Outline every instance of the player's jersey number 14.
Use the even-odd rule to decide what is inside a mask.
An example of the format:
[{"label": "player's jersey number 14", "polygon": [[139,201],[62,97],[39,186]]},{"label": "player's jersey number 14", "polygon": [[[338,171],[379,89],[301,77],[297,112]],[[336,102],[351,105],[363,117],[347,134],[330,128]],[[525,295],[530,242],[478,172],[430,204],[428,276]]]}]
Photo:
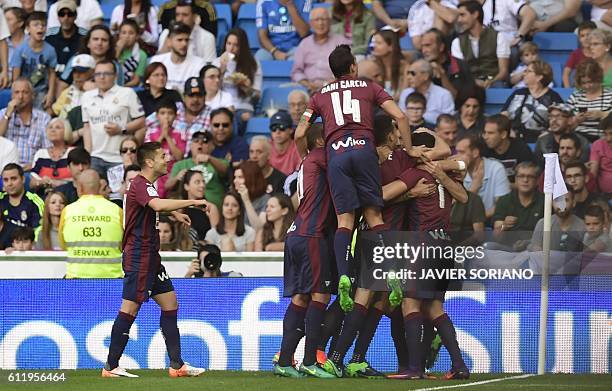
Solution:
[{"label": "player's jersey number 14", "polygon": [[340,92],[332,92],[331,97],[335,120],[337,125],[341,126],[345,124],[344,114],[352,114],[352,121],[358,123],[361,121],[360,106],[360,102],[356,99],[352,99],[352,95],[350,90],[344,90],[342,94],[342,103],[340,100]]}]

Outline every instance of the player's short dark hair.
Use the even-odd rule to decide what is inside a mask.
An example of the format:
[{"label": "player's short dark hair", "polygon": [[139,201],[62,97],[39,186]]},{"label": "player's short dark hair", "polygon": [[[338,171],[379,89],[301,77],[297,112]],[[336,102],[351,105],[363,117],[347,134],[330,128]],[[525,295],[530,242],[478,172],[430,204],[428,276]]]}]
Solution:
[{"label": "player's short dark hair", "polygon": [[406,97],[406,99],[404,103],[404,107],[406,107],[409,103],[413,103],[422,104],[424,108],[426,108],[427,102],[427,101],[424,95],[416,91],[411,93]]},{"label": "player's short dark hair", "polygon": [[156,112],[158,113],[160,109],[164,108],[172,110],[176,115],[177,109],[176,104],[174,100],[172,98],[168,97],[163,97],[157,104],[156,108]]},{"label": "player's short dark hair", "polygon": [[211,112],[210,115],[210,119],[214,118],[216,115],[220,114],[224,114],[228,116],[230,120],[230,122],[233,122],[234,114],[232,111],[225,107],[219,107]]},{"label": "player's short dark hair", "polygon": [[150,159],[154,159],[157,151],[162,148],[160,142],[146,142],[139,147],[137,151],[137,161],[140,167],[145,166],[145,160]]},{"label": "player's short dark hair", "polygon": [[435,137],[431,134],[429,132],[421,131],[420,132],[416,132],[412,133],[411,137],[412,145],[415,146],[421,146],[421,145],[429,148],[433,148],[435,145]]},{"label": "player's short dark hair", "polygon": [[344,44],[336,46],[336,47],[329,56],[329,65],[332,72],[336,78],[339,78],[350,73],[350,67],[355,64],[355,59],[352,53],[349,45]]},{"label": "player's short dark hair", "polygon": [[564,175],[566,171],[571,168],[579,168],[581,171],[583,175],[587,175],[588,170],[587,170],[586,166],[582,162],[575,160],[573,160],[565,165],[564,171]]},{"label": "player's short dark hair", "polygon": [[485,123],[491,123],[496,125],[497,127],[497,131],[501,133],[502,132],[507,132],[509,136],[511,130],[511,126],[512,126],[510,119],[506,116],[502,114],[495,114],[486,118]]},{"label": "player's short dark hair", "polygon": [[309,151],[313,150],[316,146],[317,140],[323,140],[323,125],[320,123],[313,123],[308,130],[306,136],[307,143],[307,147]]},{"label": "player's short dark hair", "polygon": [[572,140],[574,144],[576,149],[579,150],[581,149],[581,144],[580,140],[576,134],[574,133],[567,133],[560,136],[559,143],[563,140]]},{"label": "player's short dark hair", "polygon": [[11,234],[11,240],[14,241],[20,241],[29,240],[33,243],[35,238],[34,230],[30,227],[17,227]]},{"label": "player's short dark hair", "polygon": [[393,122],[391,117],[385,113],[379,113],[374,118],[374,128],[375,142],[376,146],[382,146],[387,142],[387,138],[390,133],[394,131],[394,127]]},{"label": "player's short dark hair", "polygon": [[444,113],[439,115],[436,121],[436,127],[439,127],[442,122],[457,124],[458,122],[457,118],[449,114]]},{"label": "player's short dark hair", "polygon": [[47,16],[46,12],[40,11],[35,11],[30,14],[29,15],[26,20],[26,25],[28,25],[32,22],[35,21],[39,21],[44,22],[45,26],[47,23]]},{"label": "player's short dark hair", "polygon": [[189,36],[191,33],[191,28],[185,24],[181,22],[174,22],[170,25],[169,32],[169,36],[172,36],[180,34],[185,34]]},{"label": "player's short dark hair", "polygon": [[91,156],[89,152],[85,149],[81,147],[78,147],[73,149],[68,153],[67,158],[67,162],[69,166],[71,163],[80,164],[84,164],[91,165]]},{"label": "player's short dark hair", "polygon": [[605,212],[601,206],[596,204],[592,204],[587,207],[584,214],[586,216],[596,217],[602,223],[605,219]]},{"label": "player's short dark hair", "polygon": [[137,172],[139,172],[141,171],[141,167],[139,165],[135,164],[130,164],[125,168],[123,176],[123,181],[125,181],[128,173],[133,171]]},{"label": "player's short dark hair", "polygon": [[481,155],[482,155],[482,151],[484,150],[484,143],[482,139],[478,134],[470,133],[466,133],[456,141],[458,143],[464,140],[468,140],[469,141],[470,149],[478,149]]},{"label": "player's short dark hair", "polygon": [[17,170],[19,174],[20,177],[24,177],[24,171],[23,167],[16,163],[7,163],[2,170],[2,174],[3,173],[10,170]]},{"label": "player's short dark hair", "polygon": [[458,5],[458,8],[464,7],[471,14],[478,12],[478,19],[480,24],[483,24],[484,17],[484,13],[482,5],[477,1],[475,0],[469,0],[464,2],[463,2]]},{"label": "player's short dark hair", "polygon": [[604,131],[608,129],[612,129],[612,113],[609,113],[605,118],[600,121],[600,129]]},{"label": "player's short dark hair", "polygon": [[129,18],[125,18],[121,24],[120,27],[120,29],[125,26],[129,26],[132,27],[137,34],[140,34],[141,30],[140,26],[139,25],[136,21],[135,19]]}]

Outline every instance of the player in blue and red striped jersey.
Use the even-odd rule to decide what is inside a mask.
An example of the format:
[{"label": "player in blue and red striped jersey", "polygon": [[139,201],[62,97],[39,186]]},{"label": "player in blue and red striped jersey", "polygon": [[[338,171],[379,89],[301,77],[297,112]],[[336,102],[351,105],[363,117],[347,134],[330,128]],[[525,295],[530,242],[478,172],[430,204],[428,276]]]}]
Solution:
[{"label": "player in blue and red striped jersey", "polygon": [[[292,377],[300,377],[307,375],[322,378],[334,378],[316,363],[317,348],[321,340],[322,326],[327,305],[335,288],[334,264],[333,253],[328,238],[335,228],[335,219],[327,179],[324,145],[321,124],[315,124],[306,134],[308,153],[303,160],[299,169],[297,191],[299,203],[295,219],[289,230],[285,241],[284,258],[284,296],[291,297],[291,302],[286,311],[283,323],[283,335],[279,360],[274,366],[274,373],[279,376]],[[292,358],[298,344],[304,333],[306,337],[304,358],[298,372],[293,366]],[[304,141],[301,137],[297,144],[301,155],[305,154]]]},{"label": "player in blue and red striped jersey", "polygon": [[157,224],[159,212],[171,212],[179,223],[190,224],[189,217],[175,210],[194,206],[205,208],[209,205],[206,200],[172,200],[159,198],[157,191],[153,183],[161,176],[167,174],[167,157],[159,143],[150,142],[142,145],[137,152],[137,160],[142,172],[131,181],[124,201],[125,225],[123,241],[123,269],[125,273],[121,308],[115,320],[111,333],[111,340],[107,362],[102,370],[102,377],[139,377],[119,367],[119,360],[129,339],[129,331],[142,304],[151,297],[161,308],[160,326],[166,345],[170,361],[169,375],[172,377],[199,376],[205,369],[193,367],[183,362],[180,347],[180,336],[177,324],[177,316],[178,304],[173,285],[163,265],[159,254],[160,246]]}]

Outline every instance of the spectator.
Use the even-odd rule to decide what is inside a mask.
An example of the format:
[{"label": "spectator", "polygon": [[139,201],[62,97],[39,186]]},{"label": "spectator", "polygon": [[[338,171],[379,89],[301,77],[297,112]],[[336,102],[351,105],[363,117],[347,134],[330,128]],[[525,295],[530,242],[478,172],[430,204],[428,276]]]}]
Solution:
[{"label": "spectator", "polygon": [[68,153],[72,148],[66,143],[72,138],[72,130],[69,123],[65,119],[57,118],[53,118],[49,123],[46,130],[47,139],[52,143],[51,147],[39,149],[35,154],[33,160],[33,166],[31,172],[30,189],[35,189],[56,187],[71,179],[70,171],[68,167],[67,158]]},{"label": "spectator", "polygon": [[292,120],[292,127],[295,128],[299,122],[303,113],[306,109],[310,98],[306,92],[301,89],[294,89],[289,93],[288,98],[288,111],[291,116]]},{"label": "spectator", "polygon": [[457,143],[456,148],[458,158],[466,163],[467,167],[467,173],[463,183],[466,189],[480,196],[485,207],[485,214],[487,218],[492,217],[495,211],[495,206],[500,197],[510,193],[510,184],[506,175],[505,170],[502,164],[496,160],[487,158],[482,156],[483,147],[482,142],[478,136],[472,134],[460,138]]},{"label": "spectator", "polygon": [[158,228],[160,243],[160,251],[177,251],[178,247],[177,238],[178,236],[175,227],[174,222],[166,215],[160,215],[158,223]]},{"label": "spectator", "polygon": [[484,129],[485,115],[484,117],[485,95],[485,90],[480,87],[473,85],[473,86],[459,90],[455,102],[455,106],[457,110],[456,116],[458,120],[458,133],[457,137],[460,138],[469,134],[481,135]]},{"label": "spectator", "polygon": [[204,88],[206,92],[206,97],[205,101],[206,105],[212,110],[222,107],[225,107],[233,111],[235,110],[233,103],[233,98],[231,94],[221,89],[221,76],[219,68],[211,64],[207,64],[200,70],[200,77],[204,82]]},{"label": "spectator", "polygon": [[588,38],[589,51],[588,56],[597,62],[603,70],[603,86],[607,88],[612,88],[612,32],[596,29],[589,33]]},{"label": "spectator", "polygon": [[290,198],[282,193],[274,193],[268,200],[265,213],[267,217],[262,229],[257,232],[255,243],[255,251],[284,251],[284,243],[287,233],[293,222],[295,213]]},{"label": "spectator", "polygon": [[447,36],[451,31],[458,15],[457,8],[457,3],[451,0],[433,1],[421,0],[417,0],[410,9],[408,17],[408,33],[412,40],[413,45],[417,50],[421,50],[422,41],[422,37],[430,28],[435,28]]},{"label": "spectator", "polygon": [[372,11],[378,20],[377,24],[377,28],[381,27],[385,24],[403,32],[406,32],[407,28],[407,19],[410,7],[415,3],[415,0],[373,0],[372,5]]},{"label": "spectator", "polygon": [[589,205],[600,201],[606,204],[607,200],[603,199],[599,193],[589,191],[586,186],[586,179],[592,179],[588,177],[589,172],[584,164],[576,161],[566,164],[564,171],[564,178],[569,188],[574,194],[574,200],[575,204],[574,209],[574,214],[580,218],[584,219],[585,212]]},{"label": "spectator", "polygon": [[313,33],[300,42],[295,51],[294,61],[291,73],[291,79],[307,88],[311,95],[320,89],[326,84],[334,79],[328,61],[330,53],[339,45],[349,43],[349,41],[342,35],[337,34],[330,31],[330,16],[327,10],[319,7],[313,9],[310,13],[310,25]]},{"label": "spectator", "polygon": [[17,227],[11,224],[4,221],[5,219],[3,216],[3,212],[0,208],[0,250],[4,250],[12,246],[12,241],[11,237],[13,232]]},{"label": "spectator", "polygon": [[271,148],[270,143],[268,138],[264,136],[254,136],[251,140],[249,147],[249,160],[256,162],[260,168],[267,183],[266,193],[282,193],[284,189],[284,184],[287,177],[282,172],[271,166],[269,158]]},{"label": "spectator", "polygon": [[342,35],[351,41],[351,52],[356,56],[365,56],[368,48],[369,39],[375,30],[375,15],[364,5],[363,0],[334,0],[331,8],[332,20],[331,31],[337,35]]},{"label": "spectator", "polygon": [[589,35],[591,31],[597,28],[594,22],[589,20],[581,23],[578,28],[579,47],[571,53],[563,69],[563,88],[570,88],[573,86],[572,77],[572,72],[576,70],[577,65],[586,58],[585,52],[589,50]]},{"label": "spectator", "polygon": [[166,85],[168,88],[177,90],[178,92],[183,93],[183,88],[185,81],[191,77],[198,77],[201,69],[205,64],[204,59],[188,53],[188,47],[191,31],[189,27],[183,23],[176,23],[171,26],[168,37],[170,52],[156,55],[151,58],[151,63],[155,62],[159,62],[165,65],[168,79]]},{"label": "spectator", "polygon": [[[219,212],[214,204],[210,204],[205,212],[200,208],[184,208],[182,212],[189,216],[191,223],[191,228],[189,232],[190,237],[194,244],[198,247],[204,244],[204,241],[208,231],[219,223]],[[185,174],[181,183],[181,199],[190,200],[198,200],[207,199],[206,195],[206,183],[201,171],[189,170]]]},{"label": "spectator", "polygon": [[515,90],[507,100],[502,109],[502,114],[507,116],[512,122],[512,127],[523,140],[528,143],[535,143],[537,139],[548,127],[548,107],[553,104],[564,102],[557,92],[547,87],[553,78],[552,69],[548,63],[537,60],[530,64],[527,68],[524,76],[524,80],[527,87]]},{"label": "spectator", "polygon": [[55,69],[57,63],[57,57],[54,48],[44,40],[46,33],[46,15],[44,12],[36,11],[28,16],[26,23],[29,34],[29,39],[25,40],[20,46],[16,48],[11,59],[10,64],[12,71],[13,82],[20,77],[29,79],[34,88],[35,97],[33,102],[34,108],[49,110],[56,94],[57,80]]},{"label": "spectator", "polygon": [[145,68],[144,79],[144,88],[138,91],[137,95],[143,106],[144,112],[147,117],[156,111],[156,106],[160,101],[170,99],[176,103],[181,102],[182,99],[180,94],[176,90],[166,88],[168,77],[166,66],[160,62],[152,62]]},{"label": "spectator", "polygon": [[85,170],[90,168],[91,162],[91,155],[83,148],[78,147],[69,152],[67,158],[68,166],[73,180],[66,183],[55,188],[55,191],[61,192],[65,197],[67,204],[69,204],[77,200],[78,196],[76,186],[76,181],[81,173]]},{"label": "spectator", "polygon": [[74,57],[72,65],[72,72],[71,76],[72,80],[72,84],[61,92],[58,98],[52,106],[53,114],[61,118],[67,118],[68,114],[73,108],[81,106],[81,101],[82,95],[85,90],[85,83],[93,78],[94,71],[96,63],[92,56],[85,54],[80,54]]},{"label": "spectator", "polygon": [[[4,13],[7,25],[10,35],[6,40],[8,47],[8,60],[10,61],[16,48],[20,46],[24,42],[25,36],[25,24],[27,15],[22,8],[14,7],[4,9]],[[9,79],[12,80],[12,71],[9,66]]]},{"label": "spectator", "polygon": [[[384,88],[384,70],[381,63],[370,59],[366,59],[358,62],[358,74],[360,79],[365,80],[369,80],[374,82]],[[297,124],[299,122],[299,118],[298,121],[293,123]]]},{"label": "spectator", "polygon": [[[119,192],[123,197],[127,192],[129,185],[135,177],[141,173],[141,167],[136,164],[132,164],[127,166],[124,170],[122,183]],[[119,206],[123,207],[123,199],[121,199],[121,202]]]},{"label": "spectator", "polygon": [[548,107],[548,115],[549,123],[548,132],[540,136],[536,142],[535,151],[535,156],[542,169],[544,165],[543,153],[558,153],[560,140],[561,136],[568,134],[572,134],[576,135],[581,146],[580,160],[587,163],[589,154],[589,142],[584,136],[574,133],[572,127],[572,118],[574,114],[571,107],[564,103],[557,103]]},{"label": "spectator", "polygon": [[582,1],[578,0],[529,0],[529,6],[534,10],[537,19],[533,24],[533,32],[572,32],[578,27],[578,23],[581,19],[581,7]]},{"label": "spectator", "polygon": [[41,232],[35,245],[35,250],[61,250],[58,237],[58,231],[60,220],[60,216],[63,209],[66,205],[66,200],[62,192],[53,191],[47,195],[45,201],[41,227]]},{"label": "spectator", "polygon": [[111,31],[117,33],[121,24],[126,20],[131,19],[136,22],[140,32],[139,36],[140,40],[143,44],[143,49],[149,54],[153,54],[157,50],[159,34],[159,27],[157,17],[158,11],[158,7],[152,5],[150,0],[125,0],[125,4],[119,4],[113,9],[110,21]]},{"label": "spectator", "polygon": [[137,87],[141,84],[148,58],[146,52],[140,48],[138,41],[140,28],[135,20],[131,19],[125,19],[122,23],[119,29],[119,33],[116,45],[116,56],[122,68],[124,86],[129,87]]},{"label": "spectator", "polygon": [[227,176],[229,165],[228,161],[211,156],[214,148],[213,137],[210,132],[197,132],[192,135],[190,146],[190,157],[177,162],[172,168],[169,178],[165,184],[166,191],[174,190],[179,181],[182,181],[184,177],[189,170],[201,172],[205,181],[206,187],[206,199],[215,204],[220,210],[225,189],[221,179]]},{"label": "spectator", "polygon": [[219,247],[223,251],[254,251],[255,230],[245,223],[246,217],[245,208],[239,195],[232,192],[225,194],[223,201],[222,210],[218,224],[207,232],[205,239],[207,244],[213,244]]},{"label": "spectator", "polygon": [[456,143],[458,130],[458,122],[456,117],[446,114],[441,114],[437,119],[435,129],[436,135],[446,142],[451,148],[451,151],[454,155],[454,148]]},{"label": "spectator", "polygon": [[[452,41],[451,48],[452,57],[465,61],[478,86],[483,88],[496,87],[505,87],[505,82],[508,76],[509,68],[510,48],[507,40],[494,29],[483,24],[484,12],[482,6],[475,0],[470,0],[459,4],[458,24],[461,32],[460,36]],[[477,50],[478,55],[475,54],[476,50],[472,48],[472,44],[476,39],[478,43]]]},{"label": "spectator", "polygon": [[471,87],[474,83],[473,78],[465,62],[452,57],[450,52],[446,43],[446,37],[439,29],[433,28],[428,30],[422,35],[421,42],[421,52],[424,59],[430,63],[433,69],[433,83],[446,89],[456,98],[458,92],[469,86]]},{"label": "spectator", "polygon": [[[217,34],[217,18],[214,6],[209,0],[193,0],[192,3],[195,11],[199,16],[200,26],[216,36]],[[175,14],[176,8],[179,1],[173,0],[169,0],[161,5],[158,15],[159,22],[162,28],[168,28],[173,21],[177,20],[177,16]]]},{"label": "spectator", "polygon": [[481,199],[477,194],[467,191],[468,199],[466,203],[457,202],[453,197],[453,205],[451,210],[450,225],[450,231],[452,239],[456,243],[466,244],[476,243],[480,244],[484,235],[486,217],[485,216],[485,209]]},{"label": "spectator", "polygon": [[293,136],[292,117],[286,110],[280,110],[272,116],[270,120],[270,130],[272,138],[272,142],[270,154],[270,165],[285,175],[289,175],[295,171],[299,166],[301,162],[301,158],[298,152]]},{"label": "spectator", "polygon": [[[96,26],[102,24],[104,16],[104,14],[98,1],[94,0],[77,0],[77,17],[75,22],[79,29],[86,31],[91,31]],[[52,32],[55,27],[58,31],[61,26],[58,16],[59,8],[63,3],[61,0],[49,6],[49,12],[48,27]]]},{"label": "spectator", "polygon": [[10,36],[10,31],[9,31],[4,12],[0,12],[0,88],[8,88],[10,85],[9,72],[10,72],[8,52],[8,45],[7,41]]},{"label": "spectator", "polygon": [[33,229],[29,227],[16,227],[13,231],[11,235],[11,240],[12,242],[11,247],[5,249],[6,254],[8,255],[15,251],[29,251],[33,250],[33,246],[35,238],[35,234]]},{"label": "spectator", "polygon": [[225,272],[221,271],[222,262],[221,251],[219,247],[213,244],[206,244],[200,248],[197,259],[193,259],[185,278],[190,278],[194,277],[199,278],[232,277],[243,277],[241,273],[233,271]]},{"label": "spectator", "polygon": [[214,148],[211,156],[229,161],[234,168],[238,166],[243,161],[248,159],[248,146],[242,137],[234,135],[233,126],[233,118],[234,114],[227,108],[220,108],[211,112],[210,119],[212,126],[212,132]]},{"label": "spectator", "polygon": [[[217,57],[216,52],[216,40],[214,35],[210,32],[206,30],[196,23],[196,17],[195,6],[191,0],[181,0],[176,3],[175,12],[175,23],[181,23],[186,25],[190,30],[189,40],[187,52],[187,56],[194,56],[203,59],[204,63],[208,63],[212,61]],[[166,41],[170,31],[167,27],[161,34],[159,38],[159,53],[164,53],[170,50],[170,46]]]},{"label": "spectator", "polygon": [[246,128],[246,123],[253,115],[254,110],[253,101],[258,101],[262,88],[263,76],[260,63],[253,57],[250,50],[246,33],[241,28],[233,28],[227,34],[224,45],[225,51],[222,55],[213,61],[213,65],[219,67],[223,80],[223,89],[232,95],[232,104],[236,110],[236,123],[239,134],[243,135]]},{"label": "spectator", "polygon": [[121,87],[115,84],[116,70],[112,62],[108,61],[99,61],[96,66],[94,75],[97,88],[83,94],[82,103],[82,111],[84,126],[84,132],[85,148],[92,153],[92,168],[103,174],[110,168],[122,162],[119,152],[121,141],[129,134],[133,134],[144,126],[144,112],[133,89],[126,87]]},{"label": "spectator", "polygon": [[[514,89],[527,87],[524,80],[524,76],[529,65],[540,60],[539,55],[539,47],[534,43],[530,41],[520,45],[519,52],[521,61],[510,75],[510,83]],[[553,82],[552,79],[548,85],[549,89],[553,87]]]},{"label": "spectator", "polygon": [[609,195],[612,193],[612,114],[610,114],[601,122],[601,128],[604,133],[604,137],[594,142],[591,149],[590,159],[590,171],[597,179],[597,181],[600,191]]},{"label": "spectator", "polygon": [[45,135],[45,129],[50,119],[48,114],[38,109],[33,108],[34,90],[30,81],[25,78],[19,78],[13,82],[11,98],[6,108],[0,110],[0,136],[4,136],[15,143],[19,154],[19,164],[26,170],[31,170],[34,155],[39,149],[51,146]]},{"label": "spectator", "polygon": [[[551,219],[550,238],[551,236],[550,244],[551,250],[561,251],[576,252],[582,251],[583,247],[582,240],[585,234],[586,228],[583,220],[573,214],[574,202],[574,194],[570,191],[565,196],[565,209],[562,211],[557,203],[553,203],[554,214]],[[542,251],[543,247],[543,240],[544,220],[542,217],[537,223],[531,239],[530,251]]]},{"label": "spectator", "polygon": [[503,36],[505,41],[509,42],[511,47],[516,47],[526,40],[536,21],[536,14],[527,1],[523,0],[495,0],[479,0],[484,12],[483,24],[488,27],[493,28]]},{"label": "spectator", "polygon": [[245,208],[246,213],[244,216],[245,224],[248,224],[256,230],[261,228],[265,222],[265,209],[270,195],[266,193],[266,189],[267,185],[262,172],[257,163],[249,161],[241,162],[239,167],[234,171],[233,186],[236,191],[240,196]]},{"label": "spectator", "polygon": [[590,142],[594,142],[601,137],[602,132],[599,128],[599,121],[606,117],[612,109],[612,87],[603,87],[602,83],[603,79],[603,71],[601,67],[595,60],[587,58],[578,65],[576,73],[576,89],[570,96],[567,102],[573,109],[577,126],[575,131],[587,138]]},{"label": "spectator", "polygon": [[409,125],[412,132],[419,128],[423,127],[431,130],[435,129],[435,125],[426,121],[423,116],[426,109],[427,102],[425,98],[421,93],[417,92],[411,92],[405,100],[405,106],[404,111],[408,119]]},{"label": "spectator", "polygon": [[376,31],[372,37],[372,44],[373,46],[371,54],[375,60],[383,65],[384,71],[384,86],[386,91],[396,98],[398,98],[401,91],[402,82],[401,78],[404,68],[408,65],[403,56],[399,44],[399,38],[397,33],[389,30]]},{"label": "spectator", "polygon": [[119,151],[122,161],[122,163],[109,168],[106,172],[109,187],[111,191],[111,200],[123,199],[123,195],[121,192],[127,167],[128,167],[137,163],[136,155],[138,146],[139,144],[137,140],[134,136],[128,136],[122,140],[119,147]]},{"label": "spectator", "polygon": [[608,252],[612,250],[612,240],[604,228],[606,220],[604,210],[598,205],[591,205],[586,209],[584,218],[585,228],[585,232],[583,240],[584,245],[587,251],[600,252]]},{"label": "spectator", "polygon": [[4,151],[0,156],[0,167],[4,168],[3,167],[10,163],[18,163],[19,160],[16,146],[14,142],[4,137],[0,136],[0,151]]},{"label": "spectator", "polygon": [[435,123],[439,114],[454,114],[454,103],[452,94],[447,90],[437,85],[432,82],[433,74],[433,68],[428,61],[421,59],[410,64],[408,73],[412,81],[412,87],[406,89],[401,92],[399,103],[405,102],[408,95],[416,91],[420,93],[425,97],[427,102],[425,112],[423,116],[425,120],[430,123]]},{"label": "spectator", "polygon": [[57,14],[60,24],[59,28],[52,28],[48,27],[46,40],[54,49],[57,57],[56,76],[60,78],[66,66],[71,58],[76,54],[85,32],[81,33],[75,22],[77,15],[77,4],[72,0],[62,0],[58,2]]},{"label": "spectator", "polygon": [[256,57],[259,61],[274,60],[292,60],[294,55],[295,49],[303,38],[307,36],[309,32],[309,28],[306,21],[311,10],[311,2],[304,0],[258,0],[256,11],[256,25],[258,29],[258,37],[261,48],[256,52]]},{"label": "spectator", "polygon": [[4,192],[0,192],[0,209],[3,213],[3,221],[18,227],[28,227],[36,229],[40,226],[44,207],[44,201],[37,195],[25,190],[25,180],[23,168],[16,164],[12,163],[5,166],[2,171],[2,177]]},{"label": "spectator", "polygon": [[[544,205],[544,195],[537,188],[537,180],[539,176],[539,168],[535,163],[525,161],[519,163],[516,167],[516,189],[500,198],[496,205],[493,223],[495,241],[503,246],[499,249],[510,251],[522,251],[527,247],[532,232],[539,220],[543,217]],[[490,249],[494,249],[491,245]]]}]

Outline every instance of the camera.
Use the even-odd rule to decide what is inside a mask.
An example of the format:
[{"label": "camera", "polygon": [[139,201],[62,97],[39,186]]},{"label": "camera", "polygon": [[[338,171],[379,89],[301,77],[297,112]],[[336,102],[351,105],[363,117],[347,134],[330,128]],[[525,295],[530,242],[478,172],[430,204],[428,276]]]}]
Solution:
[{"label": "camera", "polygon": [[[221,253],[219,247],[213,244],[207,244],[201,247],[198,256],[199,261],[200,259],[200,269],[203,271],[207,270],[212,272],[219,270],[222,264],[222,260]],[[200,256],[205,252],[208,253],[203,257]]]}]

